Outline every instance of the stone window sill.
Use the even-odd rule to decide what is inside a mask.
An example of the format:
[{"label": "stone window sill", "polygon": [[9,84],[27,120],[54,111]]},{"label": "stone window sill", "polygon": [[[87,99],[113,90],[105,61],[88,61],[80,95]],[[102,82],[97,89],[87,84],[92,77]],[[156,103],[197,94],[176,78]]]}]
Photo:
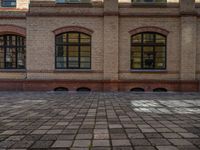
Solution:
[{"label": "stone window sill", "polygon": [[63,73],[63,72],[70,73],[85,73],[86,71],[86,73],[90,72],[94,72],[90,69],[57,69],[53,72],[58,73],[60,73],[58,72]]},{"label": "stone window sill", "polygon": [[17,72],[18,73],[22,72],[26,72],[26,69],[0,69],[0,72],[9,72],[7,73],[12,72]]},{"label": "stone window sill", "polygon": [[133,73],[167,73],[167,70],[148,70],[140,69],[142,70],[131,69],[130,72]]},{"label": "stone window sill", "polygon": [[134,3],[133,1],[132,6],[135,7],[167,7],[167,3],[148,3],[142,2],[144,3],[140,2],[142,3],[136,3],[138,2]]}]

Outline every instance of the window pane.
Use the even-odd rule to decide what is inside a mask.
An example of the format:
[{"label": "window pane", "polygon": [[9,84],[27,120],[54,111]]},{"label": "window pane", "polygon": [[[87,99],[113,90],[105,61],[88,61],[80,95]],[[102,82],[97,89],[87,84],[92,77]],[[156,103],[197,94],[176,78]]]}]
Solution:
[{"label": "window pane", "polygon": [[166,50],[165,46],[156,46],[155,49],[156,52],[161,52],[165,53],[165,48]]},{"label": "window pane", "polygon": [[85,34],[80,34],[80,39],[81,37],[80,42],[83,43],[90,43],[91,42],[90,38],[91,37]]},{"label": "window pane", "polygon": [[65,62],[57,62],[56,65],[57,68],[64,69],[67,67]]},{"label": "window pane", "polygon": [[3,69],[4,67],[4,49],[0,47],[0,68]]},{"label": "window pane", "polygon": [[56,44],[66,44],[67,42],[67,34],[64,34],[56,36]]},{"label": "window pane", "polygon": [[6,51],[6,67],[9,68],[16,68],[16,52],[15,48],[7,48]]},{"label": "window pane", "polygon": [[4,44],[4,40],[3,36],[0,36],[0,46],[3,46]]},{"label": "window pane", "polygon": [[144,68],[150,68],[150,69],[154,67],[154,54],[153,49],[155,48],[151,47],[144,47],[143,50],[143,64]]},{"label": "window pane", "polygon": [[90,62],[90,57],[81,57],[80,60],[82,62]]},{"label": "window pane", "polygon": [[78,49],[79,49],[78,46],[68,46],[68,56],[71,57],[78,57],[79,56]]},{"label": "window pane", "polygon": [[91,53],[90,55],[90,52],[80,52],[81,57],[90,57]]},{"label": "window pane", "polygon": [[154,34],[148,33],[144,33],[143,36],[143,43],[154,43]]},{"label": "window pane", "polygon": [[132,47],[131,58],[131,62],[132,66],[130,66],[134,69],[138,69],[141,68],[141,56],[142,52],[141,54],[142,50],[141,47],[137,46],[136,47]]},{"label": "window pane", "polygon": [[132,43],[142,43],[142,36],[143,35],[139,34],[132,37]]},{"label": "window pane", "polygon": [[16,57],[18,57],[17,62],[17,68],[20,68],[21,69],[25,67],[25,52],[24,48],[18,48],[17,50],[18,54],[17,52],[18,56]]},{"label": "window pane", "polygon": [[166,43],[165,38],[165,37],[159,34],[156,34],[156,43],[165,44]]},{"label": "window pane", "polygon": [[71,43],[78,43],[79,41],[79,34],[77,33],[68,33],[68,42]]},{"label": "window pane", "polygon": [[81,46],[80,48],[81,52],[90,52],[91,51],[91,47],[89,46]]},{"label": "window pane", "polygon": [[141,46],[132,46],[132,50],[131,48],[132,52],[137,52],[141,53],[141,49],[142,51]]},{"label": "window pane", "polygon": [[157,69],[161,69],[165,68],[165,58],[156,58],[155,66]]},{"label": "window pane", "polygon": [[71,61],[73,62],[68,62],[69,69],[70,68],[78,68],[79,66],[78,62],[75,62]]},{"label": "window pane", "polygon": [[56,56],[60,56],[58,57],[62,56],[66,57],[67,55],[67,47],[65,46],[56,46]]},{"label": "window pane", "polygon": [[82,69],[86,68],[84,69],[89,69],[91,67],[90,64],[91,63],[81,63],[81,66],[80,66]]},{"label": "window pane", "polygon": [[16,5],[16,0],[2,0],[2,7],[15,7]]},{"label": "window pane", "polygon": [[132,68],[135,69],[141,69],[141,63],[132,63]]}]

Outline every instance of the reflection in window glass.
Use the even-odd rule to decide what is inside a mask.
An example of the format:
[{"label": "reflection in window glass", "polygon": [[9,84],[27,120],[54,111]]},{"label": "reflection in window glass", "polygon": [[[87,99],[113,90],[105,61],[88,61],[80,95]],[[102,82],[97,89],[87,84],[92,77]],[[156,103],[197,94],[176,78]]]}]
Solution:
[{"label": "reflection in window glass", "polygon": [[0,38],[0,69],[25,69],[25,38],[17,35],[1,35]]},{"label": "reflection in window glass", "polygon": [[146,33],[140,33],[132,36],[131,41],[132,41],[131,46],[131,69],[166,69],[166,37],[160,34],[156,33],[144,32]]},{"label": "reflection in window glass", "polygon": [[16,0],[1,0],[0,2],[2,7],[16,7]]},{"label": "reflection in window glass", "polygon": [[[91,37],[88,35],[83,33],[75,32],[69,32],[56,36],[56,68],[59,69],[90,69],[91,67]],[[63,42],[63,34],[66,38],[66,42]]]}]

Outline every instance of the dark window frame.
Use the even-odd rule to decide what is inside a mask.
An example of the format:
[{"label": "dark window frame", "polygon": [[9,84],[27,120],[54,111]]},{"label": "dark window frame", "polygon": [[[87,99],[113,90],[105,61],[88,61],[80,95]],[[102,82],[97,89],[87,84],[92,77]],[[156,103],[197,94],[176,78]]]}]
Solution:
[{"label": "dark window frame", "polygon": [[[91,55],[92,57],[92,36],[88,34],[82,32],[76,31],[78,32],[74,31],[71,31],[67,32],[61,33],[55,36],[55,69],[73,70],[90,70],[91,68],[92,60]],[[78,67],[69,67],[69,61],[68,50],[68,46],[78,46]],[[78,41],[79,41],[78,44],[76,43],[58,44],[56,43],[57,37],[64,34],[67,34],[66,40],[68,43],[68,33],[78,33],[79,36]],[[66,46],[66,68],[62,67],[58,67],[57,64],[57,46],[64,46],[62,47]],[[88,46],[90,47],[89,66],[88,68],[81,68],[81,60],[80,62],[81,57],[80,52],[81,54],[81,46]],[[80,42],[81,38],[80,39],[81,34],[82,34],[86,35],[90,37],[90,42],[88,43],[84,43],[84,44]]]},{"label": "dark window frame", "polygon": [[[0,37],[3,37],[4,44],[2,45],[0,45],[0,48],[4,49],[3,50],[4,55],[3,58],[4,67],[2,68],[0,66],[0,69],[5,69],[13,70],[17,69],[18,70],[22,70],[26,69],[26,38],[24,36],[12,34],[6,34],[4,35],[0,35]],[[6,57],[8,52],[7,51],[8,48],[15,48],[15,54],[14,52],[15,56],[15,67],[9,67],[7,64]],[[18,62],[18,58],[19,60],[18,54],[20,53],[18,49],[21,48],[24,52],[24,67],[19,67]],[[15,45],[8,45],[7,41],[7,37],[9,37],[9,38],[9,42],[13,41],[10,38],[11,37],[15,36],[13,37],[15,37]],[[25,44],[23,45],[18,45],[18,42],[21,42]],[[19,40],[19,41],[16,39],[22,39],[22,41]],[[1,64],[1,60],[0,62]]]},{"label": "dark window frame", "polygon": [[[131,61],[130,66],[131,70],[148,70],[146,71],[151,70],[166,70],[167,68],[167,36],[157,32],[150,32],[146,31],[148,32],[142,32],[135,34],[131,35],[131,40],[130,44],[131,42],[130,58],[130,63]],[[153,68],[146,68],[144,67],[143,58],[144,60],[143,53],[145,45],[146,47],[148,46],[152,46],[153,48],[154,56],[153,60],[154,66]],[[155,61],[156,63],[155,58],[156,58],[155,55],[155,47],[160,47],[158,46],[166,48],[165,49],[165,53],[164,51],[165,56],[164,59],[165,59],[164,64],[165,62],[165,67],[161,68],[156,68],[155,65]],[[139,68],[135,68],[131,67],[133,66],[133,57],[132,59],[133,53],[132,55],[133,50],[131,49],[135,46],[141,47],[141,67]],[[143,43],[144,39],[144,34],[153,34],[154,36],[154,43],[152,44],[145,44]],[[155,39],[156,39],[155,37],[156,35],[160,35],[164,37],[165,37],[165,44],[159,44],[155,43]],[[139,44],[133,43],[132,40],[133,42],[133,37],[137,35],[140,35],[141,34],[142,38],[141,36],[141,41],[143,41]]]},{"label": "dark window frame", "polygon": [[17,4],[17,0],[8,0],[8,2],[12,2],[15,1],[15,5],[6,5],[5,0],[1,0],[1,7],[15,8]]}]

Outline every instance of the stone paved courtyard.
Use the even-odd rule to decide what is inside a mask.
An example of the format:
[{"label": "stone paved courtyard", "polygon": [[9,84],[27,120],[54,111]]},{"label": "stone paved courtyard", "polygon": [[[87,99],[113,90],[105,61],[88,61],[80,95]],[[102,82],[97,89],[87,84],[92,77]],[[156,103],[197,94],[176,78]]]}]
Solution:
[{"label": "stone paved courtyard", "polygon": [[35,92],[0,92],[0,150],[7,149],[43,149],[98,150],[195,150],[200,149],[200,94],[196,93],[108,93],[75,93]]}]

